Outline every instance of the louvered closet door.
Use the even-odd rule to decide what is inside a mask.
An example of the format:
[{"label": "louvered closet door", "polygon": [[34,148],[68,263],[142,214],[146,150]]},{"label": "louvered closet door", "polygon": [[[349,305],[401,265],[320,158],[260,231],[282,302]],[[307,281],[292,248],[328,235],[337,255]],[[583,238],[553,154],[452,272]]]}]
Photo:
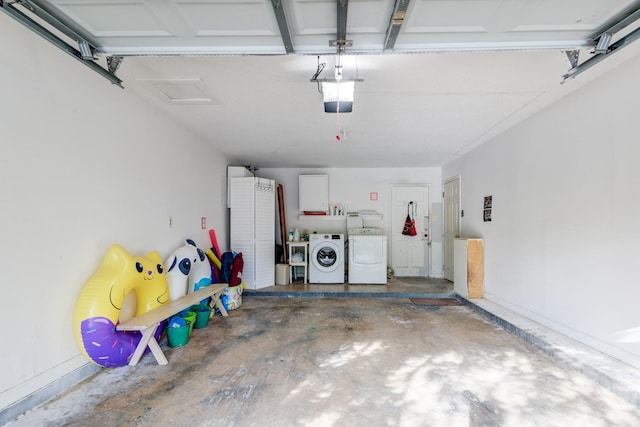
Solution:
[{"label": "louvered closet door", "polygon": [[248,288],[254,289],[255,277],[254,235],[255,229],[254,223],[255,199],[254,195],[255,183],[255,178],[250,177],[248,178],[231,178],[230,195],[230,248],[235,251],[243,254],[244,265],[243,270],[242,280]]},{"label": "louvered closet door", "polygon": [[271,286],[275,285],[275,181],[257,178],[255,193],[255,289]]}]

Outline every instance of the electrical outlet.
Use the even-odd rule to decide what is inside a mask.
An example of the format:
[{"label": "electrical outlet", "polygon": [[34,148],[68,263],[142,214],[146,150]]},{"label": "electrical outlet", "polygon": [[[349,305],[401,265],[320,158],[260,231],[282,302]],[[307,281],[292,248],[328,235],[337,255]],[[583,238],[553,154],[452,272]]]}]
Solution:
[{"label": "electrical outlet", "polygon": [[170,229],[173,225],[173,220],[172,216],[169,216],[168,219],[168,227],[170,227]]},{"label": "electrical outlet", "polygon": [[201,229],[206,229],[206,217],[201,217]]}]

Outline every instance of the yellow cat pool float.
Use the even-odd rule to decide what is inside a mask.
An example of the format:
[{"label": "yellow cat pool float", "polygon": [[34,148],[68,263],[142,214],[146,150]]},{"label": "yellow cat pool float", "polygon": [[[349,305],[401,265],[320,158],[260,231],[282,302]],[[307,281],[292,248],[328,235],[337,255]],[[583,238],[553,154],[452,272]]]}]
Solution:
[{"label": "yellow cat pool float", "polygon": [[[120,245],[112,245],[96,271],[84,285],[76,302],[73,322],[75,337],[79,347],[87,357],[97,364],[106,367],[124,366],[128,363],[141,337],[139,332],[115,331],[125,298],[129,292],[135,292],[137,302],[135,314],[137,316],[169,302],[169,288],[161,258],[158,252],[151,252],[145,257],[132,257]],[[158,328],[157,340],[163,328]]]}]

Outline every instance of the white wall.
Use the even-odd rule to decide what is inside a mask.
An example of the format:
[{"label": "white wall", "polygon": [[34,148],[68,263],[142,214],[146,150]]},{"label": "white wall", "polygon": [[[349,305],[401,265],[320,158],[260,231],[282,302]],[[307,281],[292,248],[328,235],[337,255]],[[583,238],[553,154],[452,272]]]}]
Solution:
[{"label": "white wall", "polygon": [[[311,233],[318,232],[346,233],[346,221],[326,220],[299,219],[298,190],[298,176],[304,174],[327,174],[329,178],[329,202],[346,204],[348,211],[373,210],[383,214],[382,221],[368,220],[364,226],[381,227],[389,234],[391,219],[391,184],[426,184],[430,185],[432,212],[432,233],[433,239],[431,277],[442,277],[441,237],[442,233],[441,222],[441,168],[302,168],[260,169],[255,175],[273,179],[284,186],[285,212],[287,228],[298,228],[300,232],[307,230]],[[378,201],[370,201],[370,192],[378,192]]]},{"label": "white wall", "polygon": [[[530,119],[460,159],[443,167],[443,179],[461,174],[462,207],[465,211],[461,231],[463,236],[477,236],[485,238],[485,297],[549,326],[630,364],[640,368],[640,271],[636,266],[640,256],[638,241],[640,234],[640,200],[637,187],[640,180],[637,101],[640,97],[640,55],[587,85]],[[484,195],[493,195],[493,222],[481,221]]]},{"label": "white wall", "polygon": [[[221,247],[228,243],[225,179],[227,159],[202,141],[152,110],[0,13],[3,39],[11,42],[0,44],[0,118],[0,260],[1,278],[0,321],[5,326],[0,361],[0,410],[87,363],[73,340],[72,317],[76,296],[111,244],[119,243],[134,255],[156,250],[165,257],[188,236],[204,247],[210,245],[206,231],[200,229],[200,216],[207,216],[209,228],[215,228]],[[377,225],[389,230],[391,184],[424,183],[431,185],[432,217],[441,211],[441,181],[460,173],[462,181],[463,234],[485,237],[486,297],[640,367],[640,311],[636,310],[640,294],[636,237],[640,235],[640,201],[635,195],[635,184],[640,181],[640,145],[637,140],[635,103],[640,93],[640,60],[634,60],[445,168],[404,169],[262,169],[256,174],[284,183],[288,226],[315,231],[345,232],[344,223],[298,220],[297,176],[303,173],[327,173],[330,177],[330,201],[347,203],[349,210],[372,209],[380,211],[385,218]],[[481,222],[482,197],[488,194],[494,195],[494,222]],[[441,260],[431,267],[434,277],[442,275]],[[379,192],[379,202],[368,201],[371,190]],[[442,235],[438,220],[433,225],[432,236]],[[441,245],[435,245],[434,259],[441,259]],[[173,217],[173,228],[166,226],[169,215]]]},{"label": "white wall", "polygon": [[[23,28],[5,15],[0,13],[3,40],[11,40],[0,45],[0,118],[0,267],[1,275],[0,322],[3,326],[0,360],[0,410],[88,362],[75,344],[72,323],[75,300],[84,283],[94,271],[111,244],[118,243],[133,255],[143,255],[156,249],[164,259],[189,236],[201,247],[211,247],[207,232],[200,229],[200,217],[207,216],[209,228],[216,229],[221,246],[228,242],[227,229],[228,213],[225,207],[227,159],[204,142],[133,99],[130,95]],[[168,227],[168,216],[173,216],[173,228]]]}]

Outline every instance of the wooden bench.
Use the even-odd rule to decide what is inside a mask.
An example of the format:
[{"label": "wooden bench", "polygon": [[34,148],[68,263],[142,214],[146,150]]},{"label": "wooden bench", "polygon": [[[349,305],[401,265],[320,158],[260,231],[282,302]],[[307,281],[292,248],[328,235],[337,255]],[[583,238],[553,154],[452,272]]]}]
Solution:
[{"label": "wooden bench", "polygon": [[220,296],[229,285],[225,283],[214,283],[166,304],[162,306],[118,324],[115,328],[120,331],[139,331],[143,334],[130,360],[129,365],[134,366],[138,363],[147,347],[149,348],[159,365],[167,365],[168,362],[157,341],[154,336],[161,322],[165,320],[187,308],[200,303],[199,301],[212,297],[210,305],[213,308],[217,307],[223,316],[227,316],[228,314],[220,300]]}]

